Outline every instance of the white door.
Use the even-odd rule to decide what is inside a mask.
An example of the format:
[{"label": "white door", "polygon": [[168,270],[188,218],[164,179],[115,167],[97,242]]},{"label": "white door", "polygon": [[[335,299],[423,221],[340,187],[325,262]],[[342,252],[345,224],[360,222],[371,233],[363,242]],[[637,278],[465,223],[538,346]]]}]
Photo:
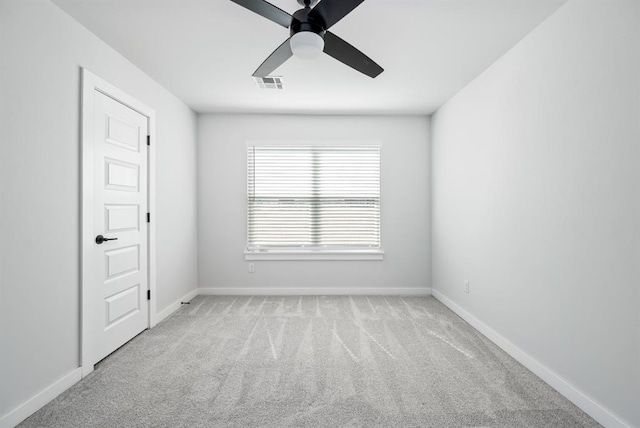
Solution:
[{"label": "white door", "polygon": [[148,283],[148,239],[147,216],[148,197],[147,176],[147,150],[148,118],[123,104],[95,90],[93,124],[83,124],[93,128],[93,237],[84,236],[93,241],[88,266],[93,266],[92,284],[88,284],[89,304],[93,312],[90,318],[89,334],[91,338],[89,364],[94,364],[108,355],[149,326]]}]

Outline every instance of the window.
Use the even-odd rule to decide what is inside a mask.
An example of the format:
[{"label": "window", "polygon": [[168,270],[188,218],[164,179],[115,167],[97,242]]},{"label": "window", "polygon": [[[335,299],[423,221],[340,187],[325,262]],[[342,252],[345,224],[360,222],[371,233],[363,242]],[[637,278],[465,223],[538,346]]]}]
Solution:
[{"label": "window", "polygon": [[248,163],[247,210],[248,230],[246,259],[305,259],[309,258],[330,259],[382,259],[380,241],[380,146],[364,145],[341,146],[249,145],[247,154]]}]

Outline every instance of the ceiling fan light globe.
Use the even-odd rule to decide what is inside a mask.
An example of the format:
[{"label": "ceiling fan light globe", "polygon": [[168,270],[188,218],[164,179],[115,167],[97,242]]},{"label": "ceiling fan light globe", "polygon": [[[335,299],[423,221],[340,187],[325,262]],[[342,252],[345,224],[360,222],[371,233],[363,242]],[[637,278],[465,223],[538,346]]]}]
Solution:
[{"label": "ceiling fan light globe", "polygon": [[290,46],[293,53],[296,57],[303,59],[314,59],[320,56],[324,49],[324,39],[318,34],[308,31],[302,31],[293,35],[290,39]]}]

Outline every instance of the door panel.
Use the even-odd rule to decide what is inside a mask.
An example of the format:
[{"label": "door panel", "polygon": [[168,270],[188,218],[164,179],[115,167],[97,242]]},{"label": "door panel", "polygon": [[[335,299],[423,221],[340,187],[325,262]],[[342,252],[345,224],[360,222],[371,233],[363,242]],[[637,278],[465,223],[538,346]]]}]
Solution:
[{"label": "door panel", "polygon": [[135,285],[113,296],[111,296],[105,299],[106,305],[106,329],[110,328],[113,324],[127,316],[136,314],[141,310],[140,299],[140,284],[135,284]]},{"label": "door panel", "polygon": [[105,181],[105,190],[117,190],[138,192],[140,180],[139,165],[137,165],[125,162],[119,160],[106,158],[105,163],[106,176]]},{"label": "door panel", "polygon": [[139,205],[105,205],[105,232],[109,233],[114,232],[134,231],[138,230],[140,226],[139,222],[140,218],[139,209]]},{"label": "door panel", "polygon": [[148,202],[147,187],[147,149],[146,140],[148,131],[147,118],[139,113],[96,90],[95,95],[94,120],[94,236],[101,235],[112,240],[94,246],[93,260],[95,293],[92,306],[96,312],[93,338],[92,363],[99,361],[149,326],[147,293],[148,285],[148,233],[145,220]]},{"label": "door panel", "polygon": [[134,123],[129,123],[120,118],[114,117],[107,117],[107,137],[106,142],[135,151],[139,151],[140,144],[139,131],[138,126]]},{"label": "door panel", "polygon": [[106,260],[106,279],[112,279],[118,276],[125,274],[139,272],[140,263],[139,250],[139,245],[129,247],[121,248],[105,252]]}]

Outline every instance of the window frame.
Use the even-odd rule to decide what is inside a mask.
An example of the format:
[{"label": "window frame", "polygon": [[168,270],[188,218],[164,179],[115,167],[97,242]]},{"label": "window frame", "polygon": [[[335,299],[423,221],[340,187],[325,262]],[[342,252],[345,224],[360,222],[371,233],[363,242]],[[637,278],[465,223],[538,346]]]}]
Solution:
[{"label": "window frame", "polygon": [[[245,245],[244,256],[246,261],[275,260],[295,261],[300,260],[331,260],[350,261],[365,260],[380,261],[384,259],[384,251],[382,245],[382,206],[383,202],[382,191],[382,143],[378,141],[364,141],[324,140],[320,141],[298,140],[288,140],[284,141],[274,140],[261,140],[257,141],[247,141],[245,155],[250,147],[259,146],[312,146],[316,147],[355,146],[377,146],[380,154],[379,163],[380,174],[379,179],[380,183],[379,200],[380,207],[379,220],[380,246],[376,248],[329,248],[325,249],[317,247],[261,248],[249,250],[248,241],[249,206],[245,203]],[[249,173],[247,159],[245,158],[245,180],[248,180]]]}]

